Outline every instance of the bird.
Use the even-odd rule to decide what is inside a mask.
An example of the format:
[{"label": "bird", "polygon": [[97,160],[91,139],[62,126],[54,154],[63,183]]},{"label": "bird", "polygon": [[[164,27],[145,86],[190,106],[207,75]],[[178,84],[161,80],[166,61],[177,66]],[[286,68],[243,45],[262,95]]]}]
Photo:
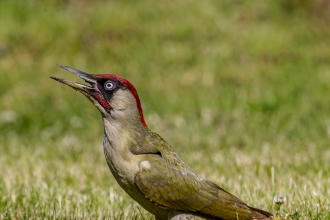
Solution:
[{"label": "bird", "polygon": [[273,219],[273,215],[266,211],[249,206],[240,199],[198,173],[184,162],[167,142],[159,135],[149,129],[145,120],[139,96],[135,87],[125,78],[112,74],[91,74],[66,66],[58,64],[56,65],[82,78],[87,84],[79,83],[55,77],[50,78],[69,86],[86,96],[97,108],[101,114],[104,126],[103,151],[109,168],[114,177],[123,190],[134,200],[154,216],[156,220],[183,220],[187,219],[198,220],[212,219],[231,220],[266,220]]}]

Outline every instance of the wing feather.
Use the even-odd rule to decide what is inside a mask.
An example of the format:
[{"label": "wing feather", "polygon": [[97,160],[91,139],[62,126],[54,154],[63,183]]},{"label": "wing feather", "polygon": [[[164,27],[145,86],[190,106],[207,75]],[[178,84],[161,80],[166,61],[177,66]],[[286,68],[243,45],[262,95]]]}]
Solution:
[{"label": "wing feather", "polygon": [[148,162],[150,163],[150,167],[142,169],[135,175],[135,183],[142,193],[150,200],[162,207],[175,210],[190,212],[196,212],[196,213],[208,216],[231,220],[244,219],[252,219],[252,211],[246,204],[236,197],[232,195],[215,184],[205,179],[185,164],[183,162],[179,164],[171,164],[158,155],[151,155],[148,157]]}]

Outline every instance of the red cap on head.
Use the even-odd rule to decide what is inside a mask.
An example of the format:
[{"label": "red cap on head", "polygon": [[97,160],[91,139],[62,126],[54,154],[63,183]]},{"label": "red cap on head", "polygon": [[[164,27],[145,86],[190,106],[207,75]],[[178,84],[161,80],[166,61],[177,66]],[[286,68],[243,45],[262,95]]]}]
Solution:
[{"label": "red cap on head", "polygon": [[129,81],[119,76],[112,74],[98,74],[97,76],[103,77],[106,78],[112,78],[116,79],[121,82],[124,86],[128,88],[134,97],[136,101],[138,110],[139,110],[140,115],[140,119],[143,125],[146,126],[148,126],[147,125],[144,118],[140,100],[136,89],[135,88]]}]

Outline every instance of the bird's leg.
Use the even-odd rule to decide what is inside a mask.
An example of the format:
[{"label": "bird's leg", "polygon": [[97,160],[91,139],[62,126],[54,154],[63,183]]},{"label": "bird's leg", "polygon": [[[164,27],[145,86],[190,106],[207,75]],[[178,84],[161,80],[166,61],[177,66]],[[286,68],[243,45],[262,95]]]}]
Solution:
[{"label": "bird's leg", "polygon": [[211,220],[215,218],[210,218],[203,216],[193,214],[189,213],[191,214],[188,213],[176,211],[173,211],[169,212],[168,220]]}]

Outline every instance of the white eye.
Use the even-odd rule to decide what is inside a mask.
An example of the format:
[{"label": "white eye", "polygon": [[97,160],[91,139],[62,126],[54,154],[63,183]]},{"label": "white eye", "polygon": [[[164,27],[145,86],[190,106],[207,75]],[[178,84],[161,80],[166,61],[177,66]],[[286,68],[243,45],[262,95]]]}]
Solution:
[{"label": "white eye", "polygon": [[110,81],[106,81],[108,82],[105,82],[104,87],[106,90],[113,90],[115,87],[114,83]]}]

